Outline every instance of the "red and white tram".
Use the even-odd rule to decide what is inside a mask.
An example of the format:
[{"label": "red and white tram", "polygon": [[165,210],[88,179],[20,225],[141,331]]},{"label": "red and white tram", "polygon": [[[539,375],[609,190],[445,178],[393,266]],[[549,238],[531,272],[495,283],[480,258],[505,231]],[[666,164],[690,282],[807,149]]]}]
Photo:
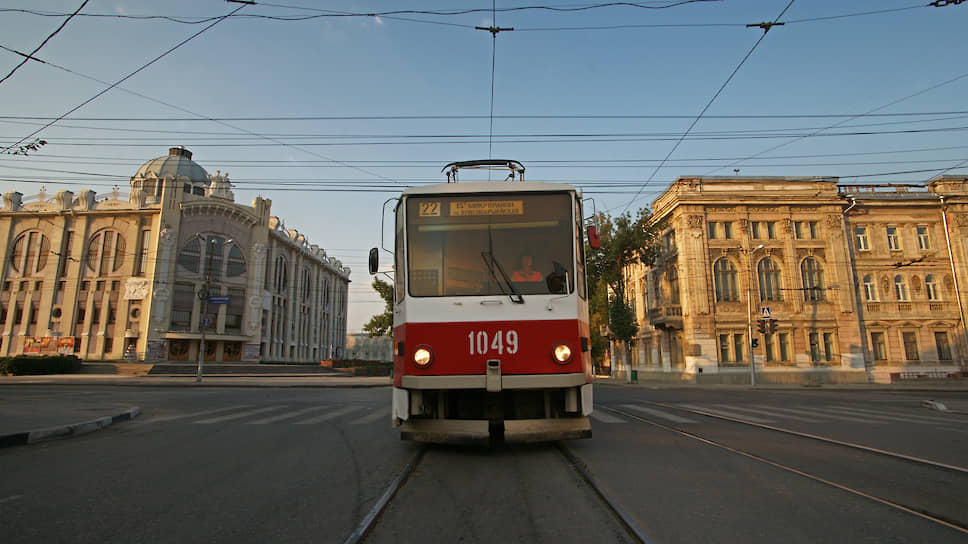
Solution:
[{"label": "red and white tram", "polygon": [[[590,437],[593,381],[584,257],[582,200],[573,185],[519,181],[456,183],[457,169],[503,166],[523,175],[524,167],[515,161],[486,160],[448,164],[448,183],[406,189],[397,202],[395,228],[394,376],[392,404],[393,423],[401,428],[401,438],[427,442],[540,441]],[[376,273],[378,259],[373,249],[370,261],[370,273]]]}]

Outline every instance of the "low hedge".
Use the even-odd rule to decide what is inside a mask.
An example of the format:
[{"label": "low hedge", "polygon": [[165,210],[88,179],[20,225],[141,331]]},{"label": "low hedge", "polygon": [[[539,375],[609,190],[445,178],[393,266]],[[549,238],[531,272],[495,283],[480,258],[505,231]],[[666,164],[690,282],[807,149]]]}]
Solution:
[{"label": "low hedge", "polygon": [[0,358],[0,375],[27,375],[58,374],[74,372],[81,368],[81,360],[75,355],[47,355],[35,356],[19,355],[14,357]]}]

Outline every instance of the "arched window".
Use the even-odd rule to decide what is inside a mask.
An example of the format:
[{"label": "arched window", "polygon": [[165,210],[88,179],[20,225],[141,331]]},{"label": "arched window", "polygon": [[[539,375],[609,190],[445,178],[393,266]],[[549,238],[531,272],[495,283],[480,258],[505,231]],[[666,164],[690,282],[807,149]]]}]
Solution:
[{"label": "arched window", "polygon": [[736,271],[734,266],[727,258],[721,258],[714,263],[715,296],[717,302],[738,300],[736,280]]},{"label": "arched window", "polygon": [[96,275],[106,275],[119,272],[124,264],[126,245],[124,238],[118,232],[111,230],[106,230],[95,234],[90,240],[87,255],[87,268]]},{"label": "arched window", "polygon": [[284,292],[288,285],[288,261],[284,256],[280,255],[276,258],[275,268],[275,272],[273,286],[275,291],[279,293]]},{"label": "arched window", "polygon": [[301,283],[302,293],[302,297],[304,301],[309,301],[311,294],[310,269],[305,266],[302,270],[302,279]]},{"label": "arched window", "polygon": [[193,273],[198,273],[200,268],[201,250],[201,240],[197,237],[192,237],[184,246],[178,256],[178,264]]},{"label": "arched window", "polygon": [[22,234],[17,238],[13,245],[10,264],[13,270],[20,273],[24,276],[30,276],[41,271],[45,268],[50,252],[49,239],[41,233],[36,231],[30,231]]},{"label": "arched window", "polygon": [[938,287],[937,278],[933,275],[930,274],[925,277],[925,284],[927,295],[929,301],[940,301],[940,291]]},{"label": "arched window", "polygon": [[874,278],[870,275],[866,275],[863,279],[863,285],[865,297],[865,300],[873,302],[878,300],[877,295],[876,286]]},{"label": "arched window", "polygon": [[804,299],[807,301],[820,301],[825,299],[825,291],[823,279],[823,270],[819,262],[811,256],[802,261],[801,266],[801,274],[804,291]]},{"label": "arched window", "polygon": [[780,269],[776,262],[768,257],[761,260],[757,265],[759,284],[759,291],[761,300],[777,301],[782,300],[781,291],[782,286],[781,281]]},{"label": "arched window", "polygon": [[230,247],[226,267],[226,277],[236,277],[246,273],[246,262],[243,253],[237,245],[233,244]]},{"label": "arched window", "polygon": [[894,280],[895,294],[898,301],[905,302],[910,300],[908,295],[908,291],[905,279],[902,275],[895,275]]}]

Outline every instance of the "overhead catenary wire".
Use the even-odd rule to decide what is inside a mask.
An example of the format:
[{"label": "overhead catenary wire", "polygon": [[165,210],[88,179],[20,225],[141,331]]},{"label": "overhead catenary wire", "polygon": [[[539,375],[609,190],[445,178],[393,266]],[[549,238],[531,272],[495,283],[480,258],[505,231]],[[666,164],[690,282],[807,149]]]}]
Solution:
[{"label": "overhead catenary wire", "polygon": [[[671,149],[663,160],[653,171],[647,180],[650,183],[668,159],[675,152],[691,131],[723,91],[729,83],[765,38],[769,32],[771,26],[764,24],[763,33],[733,70],[723,83],[710,99]],[[796,0],[791,0],[774,20],[772,24],[776,24],[780,19],[793,4]],[[621,213],[625,213],[628,209],[636,200],[636,196],[626,204]]]},{"label": "overhead catenary wire", "polygon": [[4,148],[0,149],[0,153],[5,152],[35,136],[45,129],[55,124],[86,105],[92,102],[109,91],[152,65],[163,58],[207,31],[222,21],[227,17],[237,12],[246,6],[243,4],[225,16],[220,17],[207,26],[178,43],[135,70],[83,102],[54,119],[50,121],[40,128],[11,145]]},{"label": "overhead catenary wire", "polygon": [[30,58],[37,53],[73,19],[87,4],[90,0],[84,0],[78,8],[73,13],[69,14],[65,20],[50,34],[30,53],[24,56],[24,59],[18,64],[6,75],[2,78],[0,78],[0,86],[11,77],[13,76],[16,71],[30,60]]}]

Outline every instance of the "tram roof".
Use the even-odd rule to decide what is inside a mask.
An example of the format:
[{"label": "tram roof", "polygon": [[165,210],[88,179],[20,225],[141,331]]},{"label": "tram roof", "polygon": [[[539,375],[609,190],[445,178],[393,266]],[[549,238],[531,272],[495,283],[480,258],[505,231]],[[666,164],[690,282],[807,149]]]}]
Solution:
[{"label": "tram roof", "polygon": [[483,181],[479,182],[461,182],[445,183],[407,188],[403,192],[403,196],[434,194],[456,194],[502,192],[553,192],[578,191],[575,187],[569,184],[561,183],[526,181],[514,181],[510,182],[498,181]]}]

